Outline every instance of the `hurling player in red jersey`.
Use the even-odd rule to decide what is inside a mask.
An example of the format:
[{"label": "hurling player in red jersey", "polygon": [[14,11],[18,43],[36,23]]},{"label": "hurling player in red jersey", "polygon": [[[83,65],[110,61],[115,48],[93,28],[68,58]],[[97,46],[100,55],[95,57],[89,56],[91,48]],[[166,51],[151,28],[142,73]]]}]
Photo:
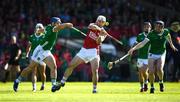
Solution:
[{"label": "hurling player in red jersey", "polygon": [[99,15],[95,23],[90,23],[88,27],[88,30],[87,35],[84,41],[83,47],[81,49],[77,54],[72,60],[70,64],[66,70],[60,84],[59,85],[59,89],[64,86],[66,81],[70,75],[71,75],[73,71],[79,64],[86,63],[90,62],[92,71],[92,75],[93,89],[92,93],[97,93],[97,88],[96,90],[98,79],[98,71],[100,58],[99,53],[99,48],[101,44],[105,39],[107,35],[107,33],[103,27],[104,26],[107,24],[106,19],[106,17]]}]

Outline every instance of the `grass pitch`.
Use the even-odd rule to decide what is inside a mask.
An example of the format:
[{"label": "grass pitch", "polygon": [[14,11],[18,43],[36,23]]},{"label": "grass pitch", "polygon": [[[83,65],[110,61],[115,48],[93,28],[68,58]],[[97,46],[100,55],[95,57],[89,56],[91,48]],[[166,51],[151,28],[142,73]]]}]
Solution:
[{"label": "grass pitch", "polygon": [[180,83],[165,83],[165,92],[160,92],[158,83],[155,84],[155,94],[150,94],[149,91],[141,93],[139,91],[139,83],[130,82],[128,83],[120,82],[116,83],[108,82],[103,82],[98,84],[98,93],[96,94],[92,94],[92,84],[89,82],[68,82],[61,90],[54,93],[51,92],[51,83],[49,82],[46,83],[46,86],[44,91],[39,91],[39,90],[41,83],[37,83],[37,90],[36,92],[32,92],[32,85],[30,82],[26,82],[20,84],[18,92],[14,92],[12,88],[13,84],[14,83],[0,83],[0,102],[180,102]]}]

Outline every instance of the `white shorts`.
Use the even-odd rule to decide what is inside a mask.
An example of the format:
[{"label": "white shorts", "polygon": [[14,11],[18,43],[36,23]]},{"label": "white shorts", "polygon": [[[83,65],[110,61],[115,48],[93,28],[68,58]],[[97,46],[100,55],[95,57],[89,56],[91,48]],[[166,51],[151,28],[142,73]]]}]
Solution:
[{"label": "white shorts", "polygon": [[148,65],[148,59],[142,59],[138,58],[137,61],[137,67],[140,68],[144,66],[144,65]]},{"label": "white shorts", "polygon": [[32,60],[42,65],[46,64],[42,61],[47,57],[50,56],[53,56],[51,52],[49,51],[51,50],[45,50],[41,47],[43,46],[38,45],[35,49],[32,56],[31,57]]},{"label": "white shorts", "polygon": [[148,58],[151,58],[155,60],[160,59],[165,60],[166,55],[166,51],[162,54],[155,54],[149,53]]},{"label": "white shorts", "polygon": [[[33,53],[28,54],[30,55],[29,59],[34,61],[32,57],[32,55]],[[40,61],[39,63],[40,65],[44,65],[46,64],[42,61]]]},{"label": "white shorts", "polygon": [[76,56],[80,57],[81,59],[85,61],[85,63],[89,63],[87,62],[94,60],[92,59],[98,58],[100,61],[100,57],[97,53],[97,49],[95,48],[90,49],[80,48],[82,49],[78,52]]}]

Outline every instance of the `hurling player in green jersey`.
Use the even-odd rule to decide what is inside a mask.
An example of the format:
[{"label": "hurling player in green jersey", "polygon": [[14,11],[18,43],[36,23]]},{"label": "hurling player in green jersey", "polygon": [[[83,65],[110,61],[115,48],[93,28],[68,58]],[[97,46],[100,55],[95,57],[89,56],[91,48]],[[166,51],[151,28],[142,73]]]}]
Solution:
[{"label": "hurling player in green jersey", "polygon": [[175,51],[177,51],[177,47],[176,49],[172,42],[171,37],[168,30],[166,29],[164,29],[164,22],[162,21],[156,21],[154,30],[151,31],[148,35],[143,41],[139,43],[128,51],[129,54],[132,54],[134,50],[136,50],[142,47],[147,43],[151,44],[150,45],[148,60],[149,74],[149,79],[151,86],[150,93],[154,93],[155,87],[154,89],[155,73],[157,73],[159,80],[160,91],[163,92],[164,90],[163,79],[164,73],[163,69],[165,61],[166,49],[166,42],[168,41],[170,45],[171,48]]},{"label": "hurling player in green jersey", "polygon": [[40,44],[40,45],[37,46],[33,52],[33,54],[31,58],[31,62],[30,63],[26,69],[27,70],[23,70],[21,74],[14,82],[13,88],[15,92],[17,92],[19,83],[23,80],[27,73],[33,69],[36,65],[42,61],[50,68],[50,73],[52,85],[51,91],[54,92],[57,90],[56,80],[57,78],[57,67],[55,59],[51,52],[51,50],[55,44],[57,39],[58,32],[63,29],[68,28],[72,28],[73,26],[73,24],[71,23],[62,23],[60,19],[61,18],[56,17],[52,17],[50,21],[51,21],[51,24],[46,27],[45,32],[45,36],[42,40]]},{"label": "hurling player in green jersey", "polygon": [[[39,24],[36,24],[35,31],[36,32],[29,37],[29,41],[28,45],[26,49],[26,58],[29,58],[29,56],[31,57],[34,50],[40,43],[44,36],[44,27],[41,23],[37,23]],[[33,92],[37,91],[36,90],[37,74],[37,69],[38,69],[41,75],[41,79],[42,83],[40,90],[44,90],[44,84],[46,80],[46,76],[45,71],[46,66],[44,62],[42,60],[41,63],[36,66],[32,69],[32,80]]]},{"label": "hurling player in green jersey", "polygon": [[[138,50],[137,65],[139,74],[140,88],[141,86],[140,91],[140,92],[147,91],[148,89],[148,55],[149,47],[149,43],[146,44],[146,45]],[[136,40],[136,44],[144,40],[147,36],[151,29],[151,25],[150,22],[144,22],[143,27],[143,32],[138,35]]]}]

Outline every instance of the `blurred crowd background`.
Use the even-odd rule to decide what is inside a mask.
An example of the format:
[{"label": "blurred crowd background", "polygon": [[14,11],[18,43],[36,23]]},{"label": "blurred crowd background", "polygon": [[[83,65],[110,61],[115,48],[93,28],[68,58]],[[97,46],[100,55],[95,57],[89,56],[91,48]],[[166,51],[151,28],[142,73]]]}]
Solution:
[{"label": "blurred crowd background", "polygon": [[[159,20],[163,20],[165,23],[165,27],[170,27],[171,22],[180,20],[180,7],[179,9],[180,1],[178,0],[113,0],[1,0],[0,7],[0,71],[1,73],[0,78],[3,82],[3,77],[4,66],[8,60],[8,46],[10,43],[10,39],[13,35],[17,37],[18,44],[20,45],[22,51],[20,64],[22,69],[27,66],[28,62],[25,57],[25,53],[28,41],[28,37],[33,34],[36,23],[40,22],[46,25],[51,22],[48,22],[52,16],[57,16],[61,18],[62,22],[72,22],[76,28],[77,28],[86,33],[88,24],[95,21],[97,16],[101,14],[107,17],[107,20],[110,24],[106,28],[109,33],[116,38],[123,42],[123,45],[120,45],[114,41],[110,38],[106,39],[102,47],[101,56],[101,64],[99,72],[100,74],[100,81],[137,81],[138,79],[136,64],[136,55],[129,57],[117,65],[111,70],[108,70],[107,65],[108,61],[113,61],[127,53],[128,49],[131,47],[135,40],[137,35],[142,31],[142,25],[144,21],[149,21],[153,24],[154,21]],[[71,29],[67,29],[60,32],[56,45],[52,51],[56,59],[58,68],[58,77],[60,80],[65,69],[71,60],[74,56],[79,50],[82,44],[84,37],[77,32]],[[75,70],[69,80],[72,81],[91,81],[91,70],[89,64],[82,64]],[[167,59],[165,67],[165,81],[172,81],[172,74],[177,74],[172,71],[174,67],[173,64],[173,60],[170,53],[167,53]],[[47,80],[49,80],[49,74],[47,74]],[[47,68],[46,72],[49,73],[49,69]]]}]

